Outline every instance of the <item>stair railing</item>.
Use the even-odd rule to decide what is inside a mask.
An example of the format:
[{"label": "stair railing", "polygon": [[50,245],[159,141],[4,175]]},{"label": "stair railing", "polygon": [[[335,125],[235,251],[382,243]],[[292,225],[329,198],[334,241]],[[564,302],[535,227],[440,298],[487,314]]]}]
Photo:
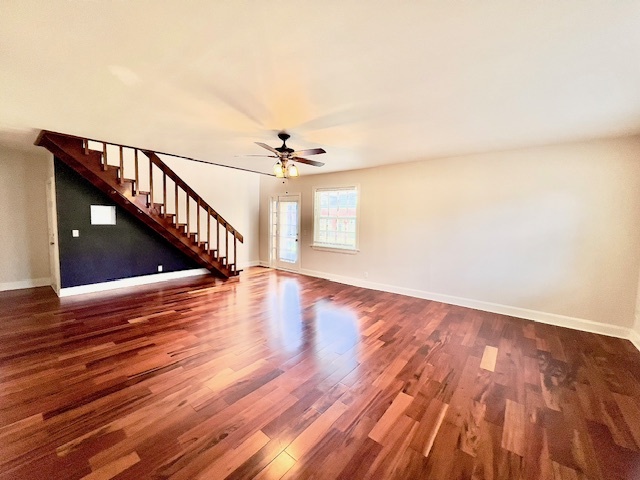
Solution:
[{"label": "stair railing", "polygon": [[[155,152],[106,142],[83,139],[84,154],[88,154],[90,150],[102,151],[101,164],[103,171],[108,169],[110,160],[109,147],[116,147],[119,153],[116,166],[119,166],[118,181],[121,185],[126,179],[125,168],[133,169],[132,192],[133,196],[147,194],[147,207],[154,209],[164,218],[169,220],[174,226],[202,248],[214,259],[233,273],[237,271],[237,242],[243,243],[243,236],[168,166],[163,162]],[[139,158],[140,151],[150,160],[145,168]],[[149,191],[143,191],[139,186],[146,180]],[[156,197],[161,197],[161,202],[155,202]],[[174,183],[172,190],[168,181]],[[168,198],[170,191],[174,199]],[[124,160],[130,160],[133,165]],[[193,203],[195,211],[191,209]]]}]

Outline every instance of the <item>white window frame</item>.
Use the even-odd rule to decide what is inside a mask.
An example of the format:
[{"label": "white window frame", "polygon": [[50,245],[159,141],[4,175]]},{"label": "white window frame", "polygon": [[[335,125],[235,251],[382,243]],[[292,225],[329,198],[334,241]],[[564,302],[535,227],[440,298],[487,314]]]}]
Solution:
[{"label": "white window frame", "polygon": [[[352,184],[348,185],[327,187],[313,187],[313,242],[311,246],[312,248],[317,250],[334,252],[352,254],[359,252],[359,236],[360,214],[360,184]],[[341,190],[355,190],[356,194],[355,239],[355,247],[342,247],[334,245],[319,243],[316,239],[316,234],[318,231],[318,225],[319,221],[318,214],[319,205],[316,204],[317,192],[322,191],[338,191]]]}]

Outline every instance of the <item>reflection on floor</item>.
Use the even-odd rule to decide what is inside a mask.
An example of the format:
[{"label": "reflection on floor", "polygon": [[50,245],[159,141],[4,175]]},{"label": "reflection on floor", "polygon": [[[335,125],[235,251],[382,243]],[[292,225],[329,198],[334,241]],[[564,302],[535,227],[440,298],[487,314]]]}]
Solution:
[{"label": "reflection on floor", "polygon": [[0,293],[0,478],[120,478],[331,478],[528,479],[549,478],[640,479],[640,354],[629,342],[449,305],[342,285],[319,279],[258,268],[243,272],[241,279],[224,283],[206,277],[60,300],[47,288]]}]

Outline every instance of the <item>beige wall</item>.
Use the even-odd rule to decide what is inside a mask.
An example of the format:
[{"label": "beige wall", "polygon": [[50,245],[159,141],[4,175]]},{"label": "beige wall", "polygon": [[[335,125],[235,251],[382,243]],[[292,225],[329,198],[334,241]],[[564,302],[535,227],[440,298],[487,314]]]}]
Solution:
[{"label": "beige wall", "polygon": [[[355,283],[388,286],[425,296],[446,296],[628,327],[633,326],[640,260],[640,137],[623,138],[426,161],[340,173],[308,176],[285,182],[267,177],[261,179],[260,259],[268,262],[268,199],[273,194],[285,191],[302,194],[301,270],[330,277],[347,278]],[[360,185],[360,252],[354,255],[312,250],[312,188],[351,185]]]},{"label": "beige wall", "polygon": [[[0,145],[0,224],[4,226],[0,231],[0,289],[24,288],[34,285],[48,284],[50,275],[48,244],[46,182],[52,172],[52,156],[44,150],[23,151]],[[238,248],[238,262],[240,267],[258,262],[259,240],[258,229],[259,193],[259,179],[257,174],[179,160],[164,158],[171,167],[224,217],[236,227],[245,237],[245,243]]]},{"label": "beige wall", "polygon": [[52,159],[45,151],[28,152],[16,150],[0,145],[0,226],[0,289],[18,288],[39,284],[48,283],[49,273],[46,184]]},{"label": "beige wall", "polygon": [[260,197],[259,196],[260,185],[259,174],[195,162],[168,156],[162,156],[163,161],[172,169],[223,217],[235,227],[244,237],[244,244],[238,244],[238,264],[241,269],[250,264],[256,264],[259,260],[259,227],[258,218]]}]

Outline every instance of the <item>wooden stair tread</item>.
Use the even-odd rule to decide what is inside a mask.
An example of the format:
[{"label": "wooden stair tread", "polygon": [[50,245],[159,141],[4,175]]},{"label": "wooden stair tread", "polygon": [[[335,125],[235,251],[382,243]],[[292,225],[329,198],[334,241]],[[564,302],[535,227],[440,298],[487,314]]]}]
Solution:
[{"label": "wooden stair tread", "polygon": [[[172,246],[213,272],[225,277],[230,277],[230,268],[224,264],[227,258],[218,259],[215,255],[217,249],[209,250],[209,241],[199,241],[202,233],[187,230],[187,223],[174,223],[177,218],[176,213],[162,213],[166,206],[166,198],[161,202],[154,202],[150,191],[136,189],[140,182],[132,178],[119,178],[123,173],[122,157],[119,166],[101,162],[105,158],[103,151],[85,148],[85,140],[77,137],[42,130],[35,144],[44,147],[86,179],[95,187],[107,194],[114,202],[169,241]],[[152,151],[136,150],[146,156],[164,175],[174,181],[191,200],[197,200],[199,208],[201,204],[211,212],[212,208],[165,164]],[[242,236],[231,229],[233,243],[236,239],[243,243]],[[223,228],[233,228],[217,216],[213,216]],[[109,155],[108,160],[113,161],[114,157]],[[147,195],[146,199],[135,197]]]}]

